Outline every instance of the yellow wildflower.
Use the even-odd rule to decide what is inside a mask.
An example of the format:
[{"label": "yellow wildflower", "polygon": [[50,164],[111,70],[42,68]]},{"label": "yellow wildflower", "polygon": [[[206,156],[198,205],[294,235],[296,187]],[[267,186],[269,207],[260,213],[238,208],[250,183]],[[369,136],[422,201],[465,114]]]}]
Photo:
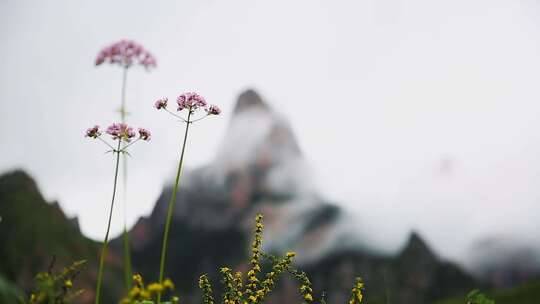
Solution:
[{"label": "yellow wildflower", "polygon": [[143,280],[141,275],[140,274],[136,274],[132,276],[134,277],[132,278],[135,283],[140,286],[143,285]]},{"label": "yellow wildflower", "polygon": [[163,286],[166,290],[167,289],[173,290],[174,288],[174,283],[169,279],[165,279],[163,282]]},{"label": "yellow wildflower", "polygon": [[134,297],[135,297],[140,294],[141,291],[139,287],[135,286],[130,290],[129,295],[129,296],[133,298]]},{"label": "yellow wildflower", "polygon": [[147,286],[148,291],[152,293],[157,293],[162,292],[164,288],[163,285],[162,285],[158,283],[152,283]]},{"label": "yellow wildflower", "polygon": [[146,299],[150,299],[151,295],[148,291],[144,290],[143,289],[140,293],[140,297],[143,299],[148,300]]}]

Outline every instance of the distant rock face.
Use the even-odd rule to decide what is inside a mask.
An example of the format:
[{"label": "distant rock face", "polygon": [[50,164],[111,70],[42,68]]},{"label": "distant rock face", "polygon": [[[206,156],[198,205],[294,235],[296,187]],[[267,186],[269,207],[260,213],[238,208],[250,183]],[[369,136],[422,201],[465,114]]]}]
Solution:
[{"label": "distant rock face", "polygon": [[516,286],[527,281],[540,278],[540,243],[533,240],[526,240],[518,236],[500,236],[483,239],[478,241],[470,248],[469,255],[472,261],[468,268],[471,270],[474,275],[483,280],[498,288],[506,288]]},{"label": "distant rock face", "polygon": [[[324,200],[314,185],[311,174],[288,122],[280,114],[273,111],[255,91],[248,90],[239,95],[226,135],[212,164],[186,173],[177,199],[171,234],[169,257],[169,274],[186,293],[192,292],[199,274],[208,273],[217,280],[216,268],[227,264],[242,270],[248,250],[254,214],[263,212],[265,225],[264,250],[280,254],[290,250],[298,252],[297,263],[308,270],[319,290],[326,290],[336,304],[348,296],[355,276],[364,276],[372,298],[381,297],[391,285],[395,303],[425,303],[436,298],[465,292],[472,287],[472,280],[456,267],[438,259],[416,233],[412,235],[408,245],[399,256],[391,257],[375,253],[358,239],[358,233],[344,225],[344,214],[340,208]],[[150,217],[141,219],[131,231],[134,264],[149,278],[154,277],[159,256],[163,225],[172,186],[166,186]],[[274,302],[295,303],[297,298],[284,291],[274,297]],[[463,283],[446,281],[454,275]]]},{"label": "distant rock face", "polygon": [[262,100],[261,96],[252,89],[248,89],[239,95],[234,109],[233,114],[236,115],[243,111],[248,110],[252,110],[256,108],[263,110],[270,110],[266,103]]}]

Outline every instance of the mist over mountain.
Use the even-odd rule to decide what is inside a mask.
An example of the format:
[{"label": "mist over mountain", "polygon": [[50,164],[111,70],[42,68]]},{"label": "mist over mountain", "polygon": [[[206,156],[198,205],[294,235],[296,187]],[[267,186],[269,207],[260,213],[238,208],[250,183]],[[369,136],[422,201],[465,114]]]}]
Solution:
[{"label": "mist over mountain", "polygon": [[[195,282],[200,274],[207,272],[214,281],[218,282],[217,266],[231,265],[236,269],[245,269],[254,215],[259,212],[264,214],[265,231],[263,245],[265,251],[280,254],[290,250],[298,253],[297,265],[307,270],[318,290],[325,290],[331,300],[338,302],[346,298],[350,292],[350,285],[359,274],[370,287],[369,297],[374,300],[383,299],[387,289],[392,289],[392,298],[401,303],[427,303],[433,300],[464,293],[475,285],[475,280],[458,267],[435,254],[417,233],[412,234],[409,240],[404,240],[404,247],[394,253],[380,250],[381,246],[364,237],[370,232],[358,230],[363,225],[336,204],[325,199],[321,190],[315,186],[313,175],[296,140],[294,133],[285,117],[275,111],[252,89],[239,94],[226,134],[214,160],[208,165],[185,173],[175,207],[168,258],[168,274],[186,294],[196,295]],[[171,185],[166,185],[150,216],[141,218],[131,231],[134,265],[148,278],[155,278],[162,231],[168,203],[171,193]],[[294,303],[297,295],[285,287],[293,283],[285,281],[283,289],[271,299],[281,303]],[[118,239],[113,242],[120,254],[122,242]]]},{"label": "mist over mountain", "polygon": [[516,286],[521,283],[540,278],[540,243],[530,236],[499,235],[486,238],[476,241],[471,247],[469,253],[470,258],[466,266],[474,276],[494,286],[501,288]]}]

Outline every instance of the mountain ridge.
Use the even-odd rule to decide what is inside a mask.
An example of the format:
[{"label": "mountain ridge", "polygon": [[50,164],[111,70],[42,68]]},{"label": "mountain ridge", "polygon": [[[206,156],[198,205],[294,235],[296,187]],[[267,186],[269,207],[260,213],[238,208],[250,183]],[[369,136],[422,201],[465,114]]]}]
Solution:
[{"label": "mountain ridge", "polygon": [[[14,170],[0,175],[0,214],[2,218],[0,224],[0,275],[26,292],[30,291],[33,286],[34,276],[39,272],[46,271],[50,266],[52,260],[56,261],[53,265],[54,270],[60,269],[76,261],[87,260],[87,268],[76,280],[75,285],[86,290],[79,299],[80,303],[88,303],[92,302],[97,272],[97,259],[100,248],[99,243],[91,240],[82,235],[78,227],[66,216],[58,203],[54,202],[47,202],[43,197],[36,183],[32,177],[22,170]],[[119,257],[112,252],[107,257],[108,271],[105,278],[110,282],[104,289],[104,299],[109,302],[119,297],[121,290],[121,263]]]}]

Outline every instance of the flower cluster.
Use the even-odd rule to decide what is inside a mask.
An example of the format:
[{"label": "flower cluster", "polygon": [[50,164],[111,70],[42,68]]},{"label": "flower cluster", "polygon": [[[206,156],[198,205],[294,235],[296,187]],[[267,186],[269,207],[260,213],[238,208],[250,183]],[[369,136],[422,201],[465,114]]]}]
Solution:
[{"label": "flower cluster", "polygon": [[[136,135],[136,134],[133,128],[124,123],[114,123],[108,126],[105,132],[110,135],[113,140],[122,140],[126,142],[130,142]],[[85,137],[90,137],[96,139],[102,135],[98,125],[87,129],[85,133]],[[147,129],[139,128],[138,130],[139,136],[138,138],[145,141],[149,141],[151,137],[151,133]]]},{"label": "flower cluster", "polygon": [[252,254],[250,262],[251,268],[247,274],[248,282],[246,285],[246,295],[250,303],[257,303],[258,296],[256,292],[258,288],[259,282],[257,275],[261,270],[260,263],[259,263],[261,252],[262,237],[263,227],[262,221],[263,217],[261,214],[257,214],[255,219],[256,225],[255,234],[255,238],[252,244]]},{"label": "flower cluster", "polygon": [[199,95],[198,93],[192,92],[187,92],[177,97],[178,111],[182,111],[184,109],[192,110],[196,110],[198,108],[205,108],[207,105],[207,103],[203,96]]},{"label": "flower cluster", "polygon": [[351,291],[351,296],[349,302],[349,304],[359,304],[362,302],[363,296],[362,291],[364,287],[364,284],[361,278],[356,278],[356,282]]},{"label": "flower cluster", "polygon": [[218,115],[221,113],[221,109],[218,106],[214,105],[210,105],[206,110],[206,112],[210,115]]},{"label": "flower cluster", "polygon": [[242,275],[239,271],[233,276],[231,269],[226,267],[219,269],[223,276],[222,282],[224,285],[223,300],[223,304],[242,304],[242,298],[243,294],[242,289]]},{"label": "flower cluster", "polygon": [[100,136],[101,134],[100,130],[98,125],[93,126],[95,127],[89,128],[87,129],[86,133],[86,137],[90,137],[95,139],[96,138]]},{"label": "flower cluster", "polygon": [[297,270],[292,270],[290,271],[293,275],[300,283],[300,285],[299,290],[303,300],[304,300],[304,304],[310,304],[314,302],[312,284],[305,272],[295,271]]},{"label": "flower cluster", "polygon": [[151,134],[149,130],[143,128],[139,128],[138,130],[139,134],[139,138],[146,141],[150,140],[151,136]]},{"label": "flower cluster", "polygon": [[[221,113],[221,109],[216,105],[208,105],[204,97],[197,93],[193,92],[186,92],[177,97],[176,101],[177,103],[177,111],[182,111],[185,109],[192,113],[199,109],[203,109],[209,115],[218,115]],[[167,108],[168,102],[168,98],[160,98],[154,102],[154,107],[159,110]]]},{"label": "flower cluster", "polygon": [[[274,256],[266,254],[261,251],[262,235],[263,232],[262,215],[258,214],[255,219],[255,239],[252,245],[251,269],[247,272],[248,283],[243,287],[242,272],[236,272],[233,276],[232,269],[225,267],[220,269],[222,276],[222,282],[224,285],[223,300],[222,304],[245,304],[249,303],[258,304],[263,302],[269,293],[273,290],[278,279],[284,272],[289,272],[294,274],[295,270],[291,268],[292,260],[297,255],[293,252],[286,253],[284,257],[280,259]],[[204,300],[204,304],[212,304],[213,302],[211,286],[206,276],[201,276],[199,284],[203,292]],[[259,282],[257,274],[261,272],[260,257],[266,258],[271,261],[272,267],[270,271],[265,275],[265,279]],[[305,281],[309,282],[306,276],[306,280],[300,280],[305,285]],[[303,298],[310,298],[307,294]],[[308,291],[305,287],[303,290]],[[310,294],[312,289],[309,289]]]},{"label": "flower cluster", "polygon": [[[305,272],[296,269],[292,267],[293,258],[297,255],[293,252],[287,252],[283,258],[279,258],[273,255],[265,253],[261,251],[262,234],[263,232],[262,215],[258,214],[255,219],[256,223],[255,235],[255,239],[252,245],[252,257],[250,261],[251,267],[247,274],[248,281],[244,289],[242,277],[242,273],[237,272],[233,275],[232,271],[229,267],[224,267],[220,269],[222,276],[222,282],[224,286],[222,300],[222,304],[262,304],[270,292],[274,289],[279,278],[283,273],[288,273],[299,282],[299,292],[302,298],[304,304],[314,304],[315,302],[312,283]],[[206,275],[202,275],[199,280],[199,286],[203,292],[203,304],[214,304],[212,287]],[[364,286],[361,279],[357,278],[356,283],[352,289],[352,296],[349,304],[360,304],[362,300],[362,291]],[[257,273],[261,272],[259,261],[261,257],[268,260],[271,264],[271,269],[265,274],[265,279],[260,282],[257,278]],[[324,292],[319,303],[326,303]]]},{"label": "flower cluster", "polygon": [[266,274],[266,278],[262,281],[261,285],[261,289],[258,290],[255,296],[257,297],[257,302],[261,302],[273,289],[279,276],[285,271],[288,270],[292,263],[293,258],[295,257],[296,253],[292,252],[287,252],[284,258],[273,265],[272,270]]},{"label": "flower cluster", "polygon": [[167,106],[168,100],[169,99],[165,97],[157,100],[154,105],[156,109],[160,110],[160,109],[168,107]]},{"label": "flower cluster", "polygon": [[127,142],[130,142],[133,137],[135,137],[135,133],[133,130],[133,128],[124,123],[113,123],[106,129],[106,133],[112,136],[113,141],[114,140],[118,139],[123,140]]},{"label": "flower cluster", "polygon": [[[170,279],[165,279],[162,284],[156,283],[151,283],[147,285],[144,284],[142,276],[138,274],[133,276],[133,286],[126,297],[123,298],[120,302],[120,304],[137,304],[143,301],[149,301],[159,293],[167,290],[172,291],[174,290],[174,285]],[[178,297],[173,296],[169,302],[170,303],[178,303],[179,301]]]},{"label": "flower cluster", "polygon": [[214,304],[213,292],[208,278],[207,275],[201,275],[199,279],[199,286],[203,293],[203,303],[206,304]]},{"label": "flower cluster", "polygon": [[[131,140],[137,135],[133,129],[133,128],[124,123],[114,123],[107,127],[105,133],[111,136],[111,139],[114,141],[118,140],[115,146],[111,145],[106,139],[101,138],[102,133],[97,125],[93,127],[86,130],[85,136],[95,139],[99,139],[103,143],[111,149],[108,152],[129,154],[127,150],[133,144],[140,140],[145,141],[149,141],[151,137],[151,133],[147,129],[141,128],[138,129],[138,138],[134,141]],[[123,141],[125,143],[122,145]]]},{"label": "flower cluster", "polygon": [[61,303],[70,303],[82,294],[84,290],[78,289],[74,289],[73,282],[82,269],[85,265],[87,261],[78,261],[67,267],[58,273],[53,273],[52,270],[55,260],[53,259],[48,271],[38,273],[35,278],[36,284],[36,288],[31,292],[27,304],[43,304],[56,302]]},{"label": "flower cluster", "polygon": [[102,49],[99,53],[94,64],[100,65],[106,62],[113,64],[118,64],[126,68],[127,68],[135,64],[138,64],[148,69],[156,67],[156,60],[152,54],[139,44],[130,40],[121,40]]}]

